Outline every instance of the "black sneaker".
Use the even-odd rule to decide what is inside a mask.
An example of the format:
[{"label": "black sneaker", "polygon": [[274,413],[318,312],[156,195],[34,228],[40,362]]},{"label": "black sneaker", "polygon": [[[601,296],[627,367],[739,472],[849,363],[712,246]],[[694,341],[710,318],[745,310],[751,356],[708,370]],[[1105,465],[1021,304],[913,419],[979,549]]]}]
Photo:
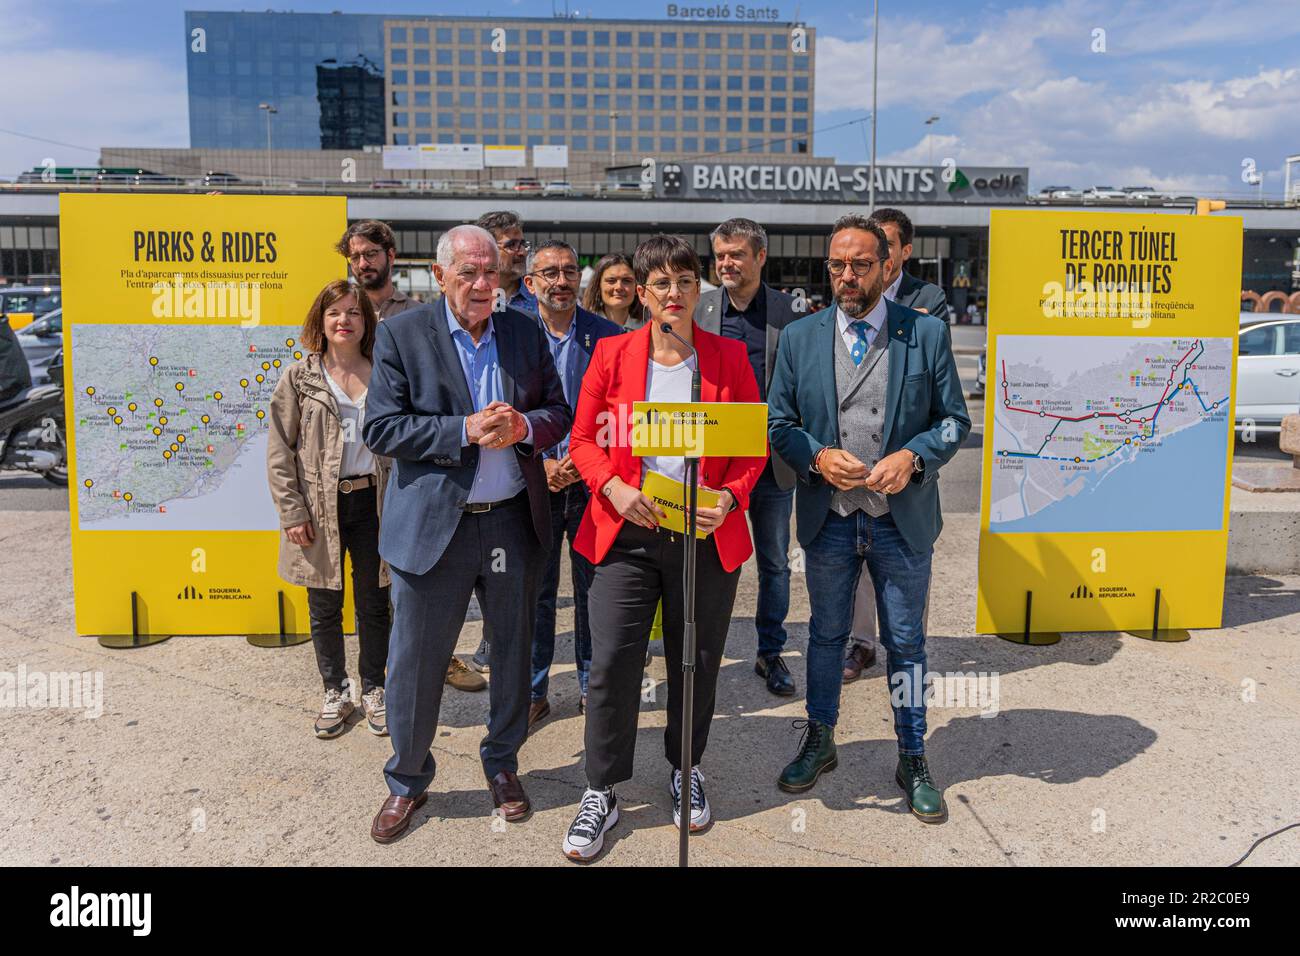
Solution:
[{"label": "black sneaker", "polygon": [[563,851],[566,857],[577,862],[589,862],[602,851],[604,834],[618,822],[617,798],[612,786],[605,791],[588,788],[584,793],[578,812],[566,835],[563,845]]},{"label": "black sneaker", "polygon": [[483,638],[480,643],[471,660],[471,665],[474,670],[480,673],[489,673],[489,644],[486,638]]}]

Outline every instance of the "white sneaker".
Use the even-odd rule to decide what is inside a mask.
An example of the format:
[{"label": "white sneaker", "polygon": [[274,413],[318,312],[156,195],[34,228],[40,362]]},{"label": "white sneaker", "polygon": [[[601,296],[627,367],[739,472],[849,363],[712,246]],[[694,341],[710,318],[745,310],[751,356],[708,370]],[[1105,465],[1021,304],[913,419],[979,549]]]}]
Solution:
[{"label": "white sneaker", "polygon": [[[707,828],[711,820],[711,811],[703,787],[704,777],[698,765],[691,768],[691,790],[690,797],[691,807],[690,832],[698,832]],[[670,783],[670,792],[673,802],[673,817],[675,826],[680,827],[681,781],[681,772],[674,769]]]},{"label": "white sneaker", "polygon": [[376,686],[362,696],[361,709],[366,718],[367,726],[371,733],[377,736],[387,736],[388,732],[386,724],[386,710],[384,688]]},{"label": "white sneaker", "polygon": [[603,846],[604,834],[618,822],[617,798],[612,787],[604,791],[589,788],[585,791],[577,814],[566,835],[563,846],[563,852],[567,858],[581,862],[589,861],[599,854]]},{"label": "white sneaker", "polygon": [[356,709],[351,698],[351,679],[344,679],[342,689],[331,688],[327,689],[321,711],[315,723],[314,729],[317,737],[327,739],[337,736],[344,730],[348,719]]}]

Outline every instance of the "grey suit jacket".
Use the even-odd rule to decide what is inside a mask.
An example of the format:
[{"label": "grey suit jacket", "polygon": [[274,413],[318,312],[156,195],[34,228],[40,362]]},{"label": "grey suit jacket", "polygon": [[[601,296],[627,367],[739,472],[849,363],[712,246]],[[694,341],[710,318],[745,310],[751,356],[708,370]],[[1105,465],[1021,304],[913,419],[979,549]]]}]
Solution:
[{"label": "grey suit jacket", "polygon": [[950,322],[950,312],[943,289],[936,285],[917,278],[904,271],[900,282],[895,300],[897,303],[913,310],[936,316],[945,322]]},{"label": "grey suit jacket", "polygon": [[[770,386],[775,365],[775,358],[781,330],[805,313],[795,311],[794,298],[764,283],[760,287],[759,294],[765,295],[766,322],[767,328],[766,337],[764,395]],[[721,335],[724,288],[720,287],[701,295],[694,317],[696,325],[708,332]],[[772,448],[771,456],[773,475],[778,487],[784,490],[793,489],[797,481],[796,474]]]}]

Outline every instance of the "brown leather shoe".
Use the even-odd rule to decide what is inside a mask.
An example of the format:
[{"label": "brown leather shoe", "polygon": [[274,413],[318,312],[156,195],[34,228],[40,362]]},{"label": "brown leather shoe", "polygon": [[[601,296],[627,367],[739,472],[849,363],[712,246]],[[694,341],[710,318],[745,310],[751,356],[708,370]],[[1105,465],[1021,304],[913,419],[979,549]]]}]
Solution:
[{"label": "brown leather shoe", "polygon": [[487,687],[487,680],[481,675],[473,671],[458,658],[453,655],[449,663],[445,679],[445,683],[459,690],[470,692],[481,691]]},{"label": "brown leather shoe", "polygon": [[391,795],[385,800],[372,824],[371,835],[376,842],[383,844],[391,843],[407,830],[415,811],[427,802],[427,791],[414,799]]},{"label": "brown leather shoe", "polygon": [[516,774],[509,771],[502,771],[488,781],[494,805],[502,811],[507,822],[519,822],[529,816],[531,808],[528,798]]},{"label": "brown leather shoe", "polygon": [[539,701],[531,701],[528,714],[528,728],[530,732],[535,725],[549,716],[551,710],[548,699],[544,698]]},{"label": "brown leather shoe", "polygon": [[875,643],[865,644],[853,643],[844,663],[843,670],[843,683],[849,683],[855,681],[861,677],[863,671],[875,665],[877,655]]}]

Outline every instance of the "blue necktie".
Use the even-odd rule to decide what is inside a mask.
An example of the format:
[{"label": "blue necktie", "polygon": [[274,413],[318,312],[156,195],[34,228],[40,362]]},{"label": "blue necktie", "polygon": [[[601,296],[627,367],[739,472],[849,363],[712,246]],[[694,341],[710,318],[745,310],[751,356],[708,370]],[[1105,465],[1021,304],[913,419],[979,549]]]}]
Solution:
[{"label": "blue necktie", "polygon": [[851,357],[855,366],[860,366],[868,350],[870,342],[870,335],[872,328],[866,320],[859,320],[851,323],[849,327],[855,333],[857,338],[851,349]]}]

